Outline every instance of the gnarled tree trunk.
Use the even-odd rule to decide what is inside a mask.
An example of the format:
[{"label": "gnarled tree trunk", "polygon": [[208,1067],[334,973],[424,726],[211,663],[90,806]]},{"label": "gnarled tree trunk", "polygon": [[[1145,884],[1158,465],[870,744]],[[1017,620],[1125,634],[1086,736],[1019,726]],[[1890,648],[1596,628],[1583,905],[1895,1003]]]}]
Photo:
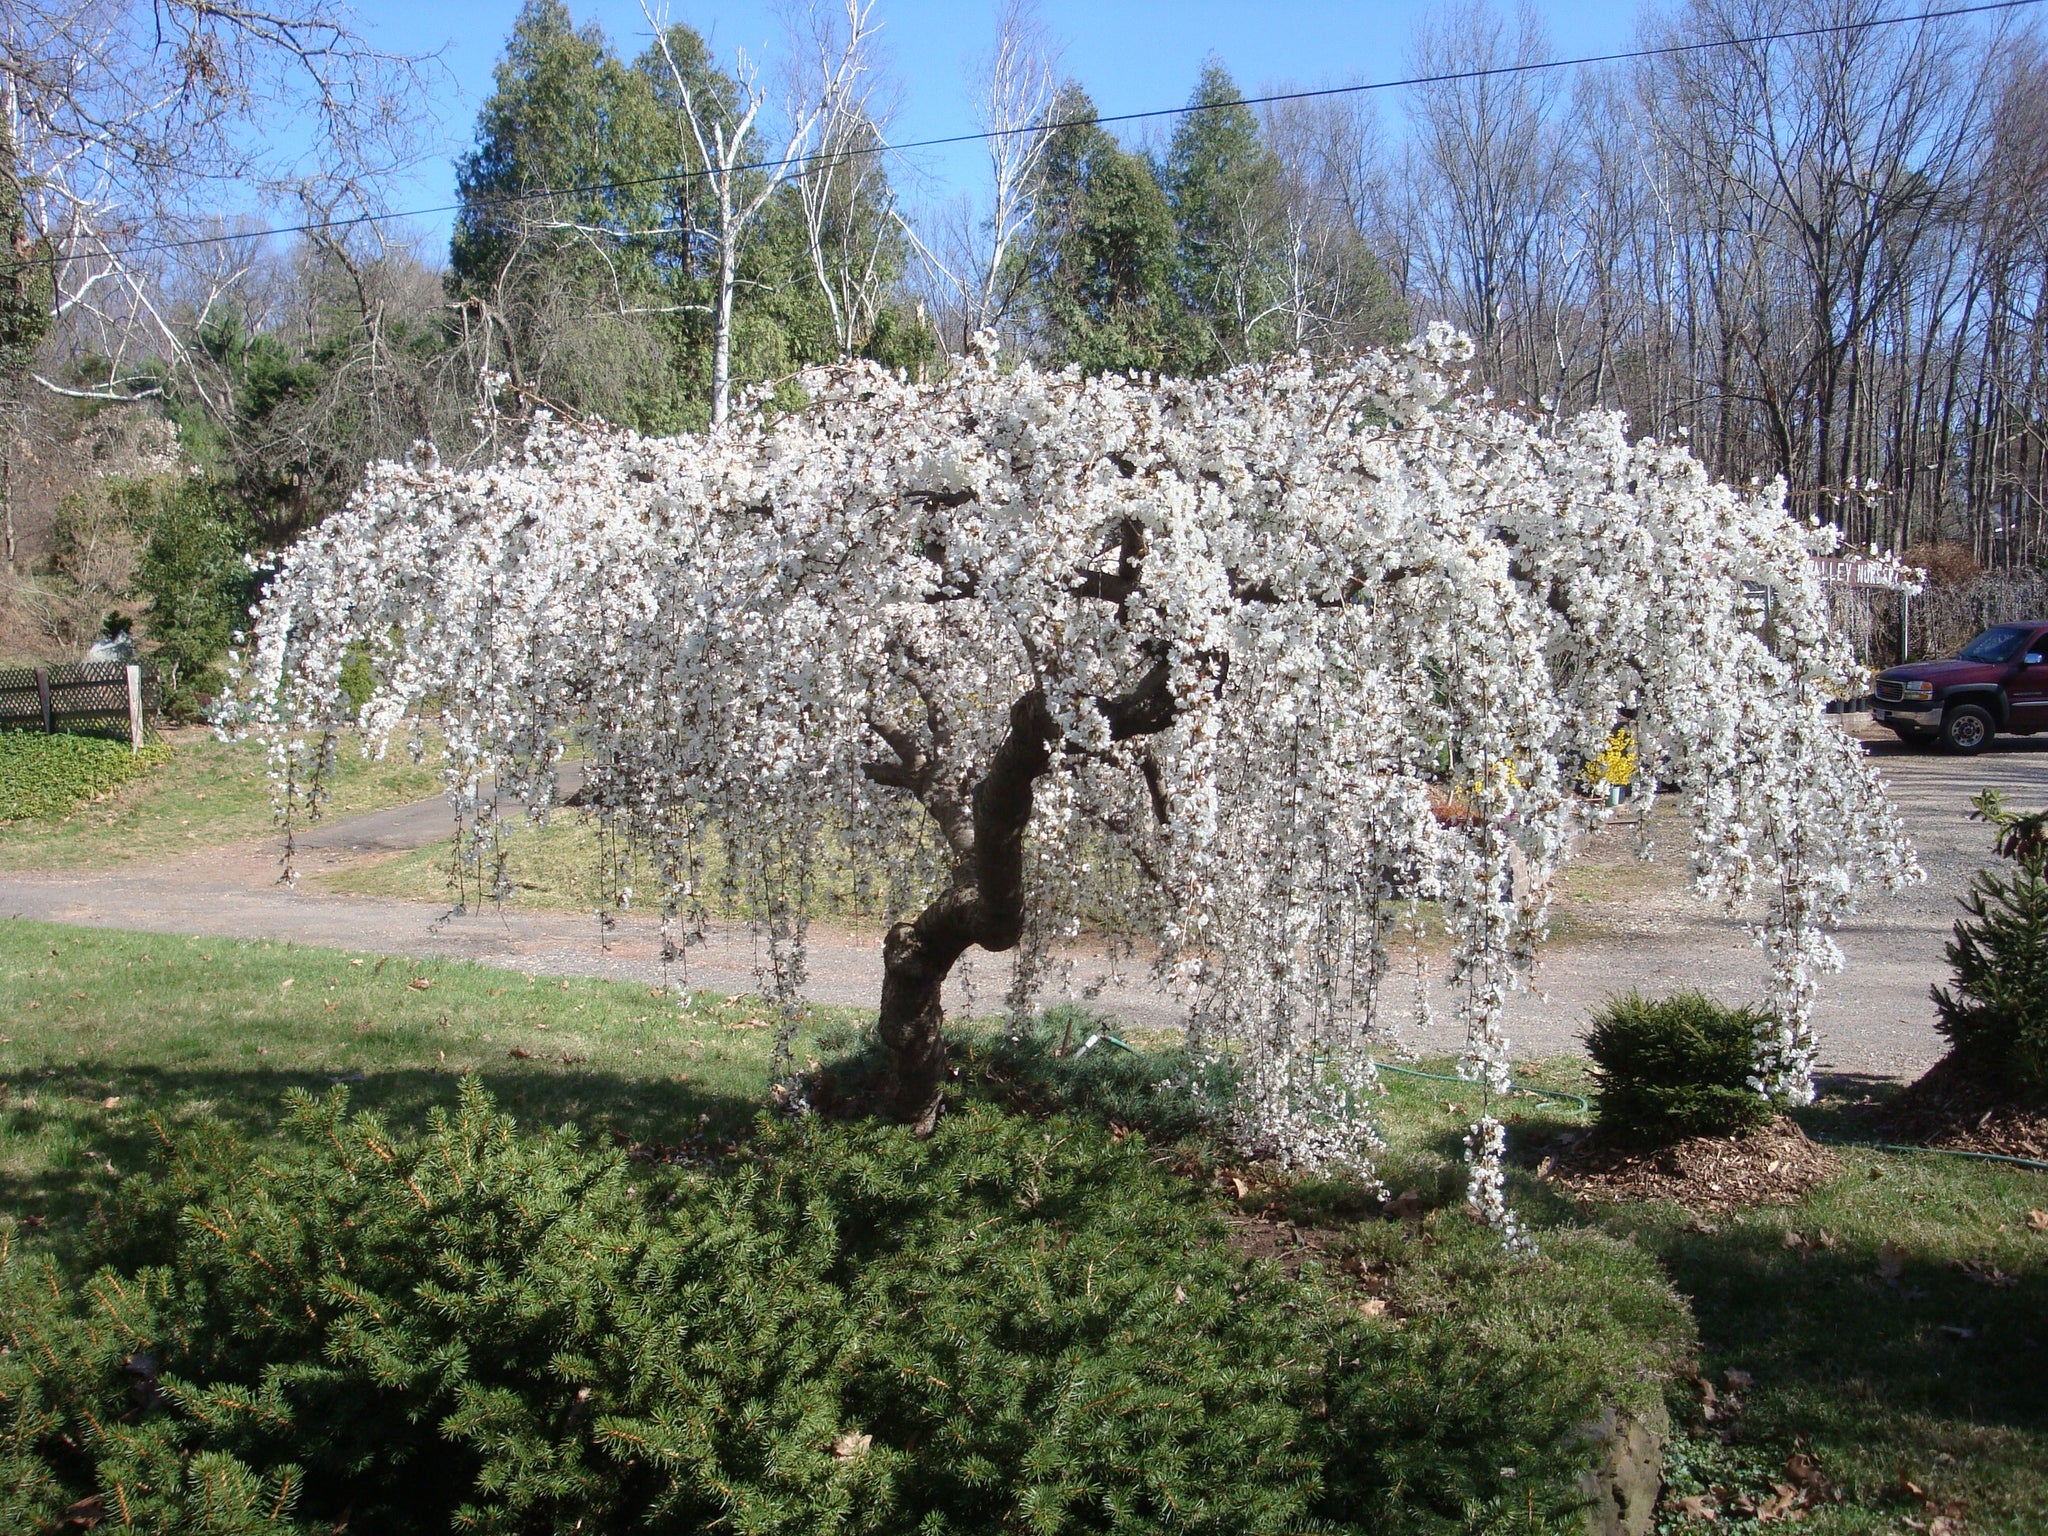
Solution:
[{"label": "gnarled tree trunk", "polygon": [[[891,1058],[884,1110],[928,1136],[937,1122],[945,1074],[942,987],[953,965],[970,945],[1000,953],[1016,947],[1024,927],[1023,843],[1032,812],[1034,782],[1049,769],[1060,731],[1041,690],[1033,689],[1012,704],[1008,730],[966,804],[944,779],[938,763],[949,741],[943,717],[931,718],[932,753],[912,733],[877,724],[874,728],[896,753],[896,761],[866,764],[868,778],[912,792],[933,818],[955,856],[950,885],[913,920],[896,924],[884,940],[884,982],[876,1030]],[[1171,723],[1174,713],[1168,664],[1162,658],[1128,692],[1098,702],[1115,741],[1156,732]]]}]

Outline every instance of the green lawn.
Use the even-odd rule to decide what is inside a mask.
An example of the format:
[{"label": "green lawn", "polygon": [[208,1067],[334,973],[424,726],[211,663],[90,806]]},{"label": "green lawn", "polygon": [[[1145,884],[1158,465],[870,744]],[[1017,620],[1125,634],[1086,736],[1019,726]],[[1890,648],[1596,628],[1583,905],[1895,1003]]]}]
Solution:
[{"label": "green lawn", "polygon": [[[190,728],[165,733],[169,759],[99,798],[59,816],[0,822],[0,867],[16,869],[96,868],[180,858],[206,847],[269,835],[274,827],[264,750],[257,742],[222,743],[208,729]],[[397,744],[382,763],[364,758],[351,737],[343,741],[326,817],[344,816],[426,798],[441,790],[441,775],[432,760],[417,766]]]},{"label": "green lawn", "polygon": [[[414,963],[312,948],[77,930],[16,920],[0,924],[0,1211],[60,1251],[84,1241],[107,1194],[149,1159],[159,1127],[209,1112],[264,1135],[287,1088],[349,1083],[355,1101],[407,1129],[453,1099],[460,1074],[474,1073],[524,1125],[575,1123],[593,1136],[716,1147],[744,1130],[762,1098],[769,1035],[755,1001],[653,996],[646,986],[538,977],[460,964]],[[1723,1487],[1766,1498],[1794,1452],[1810,1456],[1844,1499],[1804,1514],[1802,1531],[1905,1534],[1946,1513],[1967,1536],[2030,1536],[2048,1528],[2048,1240],[2028,1214],[2048,1207],[2048,1175],[1956,1159],[1843,1149],[1844,1175],[1795,1207],[1700,1220],[1663,1205],[1576,1212],[1524,1173],[1511,1196],[1549,1252],[1570,1253],[1588,1226],[1648,1253],[1692,1304],[1703,1369],[1728,1394],[1729,1370],[1746,1374],[1738,1409],[1703,1422],[1684,1389],[1672,1399],[1682,1431],[1671,1466],[1680,1493]],[[1458,1294],[1427,1295],[1433,1255],[1461,1252],[1459,1139],[1479,1104],[1470,1085],[1387,1075],[1388,1182],[1426,1212],[1418,1226],[1362,1218],[1358,1192],[1340,1184],[1249,1178],[1247,1210],[1328,1225],[1328,1263],[1384,1263],[1397,1244],[1401,1304],[1460,1307]],[[1560,1317],[1559,1275],[1548,1259],[1530,1268],[1526,1300],[1496,1291],[1473,1323],[1521,1347]],[[1499,1107],[1521,1134],[1584,1124],[1584,1112],[1567,1102],[1524,1095]],[[797,1050],[806,1059],[850,1048],[861,1016],[849,1009],[808,1019]],[[1526,1063],[1525,1083],[1583,1092],[1582,1062]],[[1843,1105],[1824,1102],[1807,1116],[1810,1129],[1849,1131]],[[1754,1521],[1686,1522],[1673,1514],[1668,1531],[1748,1530]],[[1226,1164],[1200,1170],[1222,1200],[1236,1196]]]}]

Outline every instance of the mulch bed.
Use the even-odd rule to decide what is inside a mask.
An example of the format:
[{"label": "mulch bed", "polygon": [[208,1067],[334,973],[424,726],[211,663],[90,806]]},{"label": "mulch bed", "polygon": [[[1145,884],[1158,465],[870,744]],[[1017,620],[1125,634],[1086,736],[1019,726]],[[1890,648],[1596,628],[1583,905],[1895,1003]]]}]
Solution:
[{"label": "mulch bed", "polygon": [[1616,1146],[1592,1137],[1545,1160],[1551,1167],[1538,1173],[1578,1199],[1593,1202],[1668,1200],[1697,1211],[1719,1213],[1754,1206],[1793,1204],[1841,1171],[1838,1158],[1826,1148],[1809,1140],[1795,1123],[1782,1116],[1769,1125],[1741,1137],[1698,1137],[1655,1148]]},{"label": "mulch bed", "polygon": [[2048,1160],[2048,1111],[2017,1103],[1995,1081],[1967,1072],[1951,1055],[1879,1109],[1873,1124],[1886,1139],[1948,1149]]}]

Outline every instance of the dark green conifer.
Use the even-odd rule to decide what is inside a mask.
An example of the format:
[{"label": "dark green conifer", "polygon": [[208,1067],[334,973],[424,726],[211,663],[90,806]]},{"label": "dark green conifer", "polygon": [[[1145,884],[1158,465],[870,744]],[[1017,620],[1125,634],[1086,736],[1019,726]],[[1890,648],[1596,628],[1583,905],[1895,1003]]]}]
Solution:
[{"label": "dark green conifer", "polygon": [[2011,865],[2010,873],[1979,869],[1961,903],[1967,915],[1958,921],[1945,953],[1953,971],[1952,987],[1930,989],[1939,1017],[1936,1028],[1950,1041],[1953,1056],[1973,1072],[2002,1081],[2020,1098],[2036,1102],[2048,1100],[2048,810],[2024,814],[2007,809],[1998,790],[1986,790],[1973,801],[1973,816],[1997,828],[1996,852]]}]

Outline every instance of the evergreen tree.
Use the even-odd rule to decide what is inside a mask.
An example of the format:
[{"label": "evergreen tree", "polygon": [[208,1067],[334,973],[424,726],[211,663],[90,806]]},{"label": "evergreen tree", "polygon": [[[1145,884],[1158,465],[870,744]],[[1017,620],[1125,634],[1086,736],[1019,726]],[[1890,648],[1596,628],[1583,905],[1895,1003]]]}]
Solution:
[{"label": "evergreen tree", "polygon": [[1070,82],[1055,99],[1048,117],[1055,126],[1047,150],[1033,234],[1025,249],[1029,287],[1052,359],[1094,371],[1166,368],[1172,355],[1174,226],[1168,202],[1145,158],[1124,151],[1094,120],[1096,108],[1084,90]]},{"label": "evergreen tree", "polygon": [[1180,117],[1160,173],[1178,234],[1172,286],[1180,302],[1175,371],[1197,374],[1270,355],[1286,343],[1286,211],[1280,161],[1263,142],[1256,119],[1229,74],[1213,61],[1204,68],[1186,114]]},{"label": "evergreen tree", "polygon": [[2009,875],[1980,869],[1962,901],[1967,917],[1958,921],[1945,953],[1955,975],[1952,989],[1932,988],[1940,1032],[1951,1042],[1954,1056],[1985,1076],[2001,1076],[2023,1099],[2048,1102],[2048,810],[2025,814],[2006,810],[1998,791],[1986,790],[1974,802],[1974,816],[1998,828],[1997,852],[2013,866]]},{"label": "evergreen tree", "polygon": [[[489,362],[509,374],[514,386],[564,406],[657,432],[689,425],[699,396],[693,328],[684,320],[703,296],[692,249],[687,173],[695,168],[647,69],[624,64],[595,25],[577,30],[561,0],[526,0],[494,75],[496,89],[480,112],[477,146],[458,163],[459,213],[452,242],[450,282],[473,327],[487,331]],[[711,74],[701,39],[679,28],[672,44]]]}]

